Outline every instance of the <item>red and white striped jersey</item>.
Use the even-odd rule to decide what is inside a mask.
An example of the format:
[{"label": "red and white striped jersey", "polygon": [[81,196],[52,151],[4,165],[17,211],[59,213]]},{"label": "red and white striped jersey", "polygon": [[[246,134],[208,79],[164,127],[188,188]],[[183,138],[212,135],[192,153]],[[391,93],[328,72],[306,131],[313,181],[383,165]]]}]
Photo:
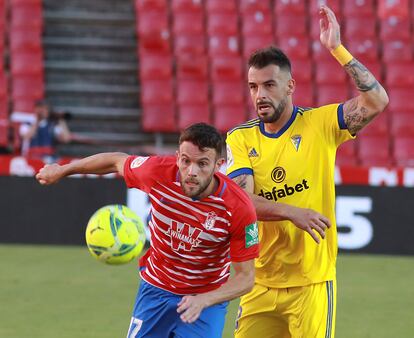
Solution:
[{"label": "red and white striped jersey", "polygon": [[129,156],[124,165],[124,178],[129,188],[137,188],[149,194],[151,205],[151,214],[149,224],[151,235],[151,247],[140,261],[141,277],[150,284],[176,294],[184,295],[206,292],[217,288],[229,278],[231,262],[241,262],[256,258],[258,254],[258,236],[255,209],[247,194],[230,179],[218,172],[214,175],[219,181],[218,190],[213,194],[200,200],[195,200],[185,195],[181,187],[176,159],[174,156],[162,157],[156,156],[146,157]]}]

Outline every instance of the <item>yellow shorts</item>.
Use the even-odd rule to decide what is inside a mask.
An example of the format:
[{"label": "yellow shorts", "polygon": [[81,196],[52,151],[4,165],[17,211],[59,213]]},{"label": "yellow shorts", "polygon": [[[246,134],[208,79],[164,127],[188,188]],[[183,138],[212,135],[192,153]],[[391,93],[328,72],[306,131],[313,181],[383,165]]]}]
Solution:
[{"label": "yellow shorts", "polygon": [[336,299],[336,281],[328,281],[303,287],[281,288],[277,289],[273,288],[269,288],[256,284],[251,292],[241,298],[239,310],[236,321],[235,338],[333,338],[335,333]]}]

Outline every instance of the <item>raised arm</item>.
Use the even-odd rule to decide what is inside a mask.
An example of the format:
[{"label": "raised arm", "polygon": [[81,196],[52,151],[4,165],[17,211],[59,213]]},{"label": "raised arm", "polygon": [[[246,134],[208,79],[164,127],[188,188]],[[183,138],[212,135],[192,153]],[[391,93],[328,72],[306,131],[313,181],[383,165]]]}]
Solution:
[{"label": "raised arm", "polygon": [[316,242],[319,243],[320,239],[313,230],[319,233],[322,238],[325,238],[325,230],[331,226],[329,219],[322,215],[310,209],[301,208],[282,203],[270,201],[260,196],[254,194],[254,179],[252,175],[242,174],[232,179],[248,193],[255,207],[258,220],[263,221],[276,221],[289,220],[297,227],[309,233]]},{"label": "raised arm", "polygon": [[365,126],[377,115],[384,110],[389,101],[388,96],[385,90],[369,70],[364,65],[354,58],[341,44],[340,31],[340,27],[332,10],[326,6],[321,6],[320,11],[321,16],[320,23],[320,38],[321,42],[341,64],[354,81],[356,88],[361,94],[345,102],[343,109],[345,122],[351,134],[355,134]]},{"label": "raised arm", "polygon": [[65,165],[53,164],[44,166],[38,173],[36,177],[40,184],[47,185],[58,182],[60,179],[73,174],[100,174],[117,173],[123,176],[123,169],[125,161],[128,155],[123,153],[102,153],[93,155],[80,160]]}]

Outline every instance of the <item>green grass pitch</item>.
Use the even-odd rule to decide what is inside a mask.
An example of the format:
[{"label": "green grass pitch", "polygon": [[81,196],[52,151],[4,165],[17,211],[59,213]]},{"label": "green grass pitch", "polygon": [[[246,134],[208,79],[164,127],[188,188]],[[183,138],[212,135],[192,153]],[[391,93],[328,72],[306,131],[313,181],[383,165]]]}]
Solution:
[{"label": "green grass pitch", "polygon": [[[36,338],[112,338],[125,337],[138,283],[138,276],[134,263],[123,266],[107,266],[96,261],[91,257],[85,247],[0,245],[0,337],[15,338],[29,337]],[[400,257],[355,255],[340,255],[338,261],[338,298],[336,338],[410,338],[414,336],[414,257]],[[232,330],[237,307],[237,301],[233,301],[230,306],[223,338],[233,337]]]}]

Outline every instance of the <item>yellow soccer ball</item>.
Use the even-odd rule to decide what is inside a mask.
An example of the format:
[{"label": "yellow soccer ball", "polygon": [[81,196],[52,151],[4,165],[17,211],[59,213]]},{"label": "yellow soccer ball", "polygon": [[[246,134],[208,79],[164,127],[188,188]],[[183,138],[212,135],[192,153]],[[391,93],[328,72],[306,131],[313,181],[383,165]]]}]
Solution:
[{"label": "yellow soccer ball", "polygon": [[123,205],[109,205],[101,208],[92,215],[87,225],[86,232],[86,241],[89,251],[93,257],[100,261],[107,264],[116,265],[128,263],[138,256],[142,251],[144,247],[146,239],[145,227],[141,219],[130,209]]}]

